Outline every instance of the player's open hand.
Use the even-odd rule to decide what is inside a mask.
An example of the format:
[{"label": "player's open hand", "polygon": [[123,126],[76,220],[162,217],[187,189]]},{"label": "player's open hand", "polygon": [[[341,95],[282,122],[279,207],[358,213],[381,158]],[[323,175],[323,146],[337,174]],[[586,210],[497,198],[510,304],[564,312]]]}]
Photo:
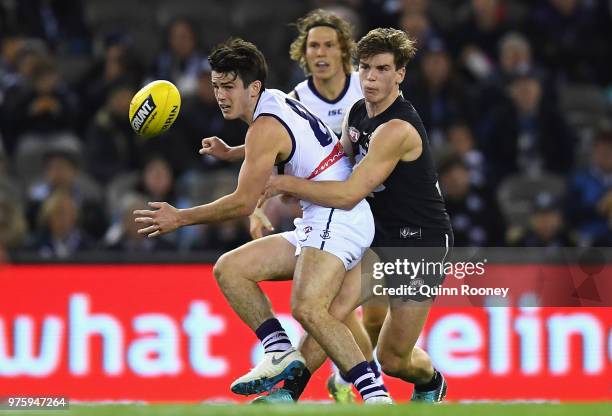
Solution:
[{"label": "player's open hand", "polygon": [[199,151],[200,154],[205,155],[209,155],[221,160],[227,161],[229,159],[231,147],[226,144],[223,140],[216,136],[215,136],[202,139],[202,147]]},{"label": "player's open hand", "polygon": [[149,202],[148,205],[156,210],[135,210],[133,213],[135,217],[135,222],[143,225],[143,228],[139,229],[137,233],[145,235],[148,237],[155,237],[159,235],[171,232],[180,227],[179,210],[166,202]]},{"label": "player's open hand", "polygon": [[257,207],[254,211],[249,217],[250,227],[250,234],[253,239],[257,239],[263,237],[264,230],[270,231],[274,231],[274,227],[272,225],[270,221],[261,208]]}]

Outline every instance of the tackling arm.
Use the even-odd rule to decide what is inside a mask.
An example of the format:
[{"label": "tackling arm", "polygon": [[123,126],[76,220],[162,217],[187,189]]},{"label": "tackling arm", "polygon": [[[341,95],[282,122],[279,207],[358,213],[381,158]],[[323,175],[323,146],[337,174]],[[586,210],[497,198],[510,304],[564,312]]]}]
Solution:
[{"label": "tackling arm", "polygon": [[417,131],[409,123],[399,120],[392,120],[377,128],[372,136],[367,155],[355,167],[351,176],[345,181],[312,181],[285,176],[276,178],[270,181],[275,189],[271,192],[267,188],[266,193],[284,193],[324,206],[345,209],[351,209],[369,194],[387,178],[404,155],[411,153],[421,146],[421,141]]}]

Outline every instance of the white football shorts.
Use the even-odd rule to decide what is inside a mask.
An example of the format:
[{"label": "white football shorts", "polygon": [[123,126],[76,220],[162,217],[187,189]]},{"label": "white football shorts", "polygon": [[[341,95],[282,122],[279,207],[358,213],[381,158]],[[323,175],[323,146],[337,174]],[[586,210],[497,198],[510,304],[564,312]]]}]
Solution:
[{"label": "white football shorts", "polygon": [[306,208],[302,218],[294,219],[295,230],[280,234],[296,247],[295,256],[299,255],[302,247],[313,247],[333,254],[343,262],[346,270],[350,270],[358,264],[364,253],[371,245],[375,232],[373,216],[367,202],[363,200],[350,210],[344,210],[311,205]]}]

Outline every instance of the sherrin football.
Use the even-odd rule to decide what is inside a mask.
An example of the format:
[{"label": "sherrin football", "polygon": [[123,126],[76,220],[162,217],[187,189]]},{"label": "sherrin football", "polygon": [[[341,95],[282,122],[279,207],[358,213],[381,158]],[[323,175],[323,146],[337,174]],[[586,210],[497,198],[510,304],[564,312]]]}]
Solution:
[{"label": "sherrin football", "polygon": [[179,91],[173,83],[165,80],[158,80],[150,83],[145,86],[135,94],[130,103],[129,116],[130,123],[134,131],[142,137],[149,138],[157,135],[168,129],[176,119],[180,111],[181,99]]}]

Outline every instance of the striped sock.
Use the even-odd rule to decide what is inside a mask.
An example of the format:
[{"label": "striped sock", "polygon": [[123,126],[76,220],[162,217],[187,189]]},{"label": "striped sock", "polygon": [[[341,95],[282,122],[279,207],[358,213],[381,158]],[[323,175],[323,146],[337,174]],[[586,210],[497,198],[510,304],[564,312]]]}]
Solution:
[{"label": "striped sock", "polygon": [[376,378],[379,382],[383,383],[381,374],[380,369],[376,361],[374,360],[373,360],[369,362],[370,367],[372,370]]},{"label": "striped sock", "polygon": [[388,392],[384,384],[376,379],[375,375],[367,361],[365,361],[353,367],[347,374],[346,378],[350,380],[359,392],[364,401],[372,397],[379,396],[388,396]]},{"label": "striped sock", "polygon": [[286,333],[278,320],[274,318],[271,318],[260,325],[255,331],[257,336],[261,341],[266,353],[275,352],[282,352],[290,349],[292,345]]}]

